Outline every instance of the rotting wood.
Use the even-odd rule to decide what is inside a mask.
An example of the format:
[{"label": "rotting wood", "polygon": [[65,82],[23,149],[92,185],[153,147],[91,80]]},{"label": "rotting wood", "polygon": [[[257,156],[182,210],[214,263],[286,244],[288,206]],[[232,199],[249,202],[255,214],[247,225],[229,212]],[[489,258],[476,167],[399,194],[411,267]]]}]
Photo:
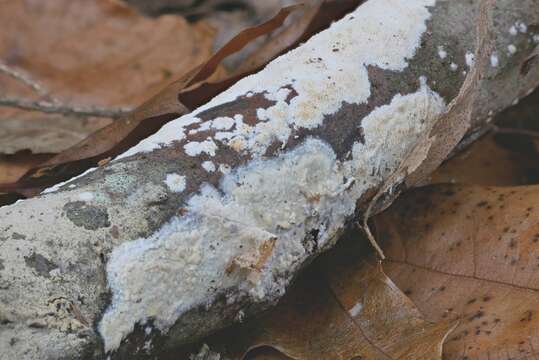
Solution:
[{"label": "rotting wood", "polygon": [[[260,73],[244,79],[194,112],[165,125],[159,132],[114,160],[36,198],[0,208],[0,358],[106,358],[141,358],[158,355],[175,346],[198,338],[237,319],[239,313],[249,316],[276,302],[302,266],[333,245],[342,229],[362,214],[381,186],[388,187],[375,210],[390,202],[408,183],[406,176],[387,183],[418,144],[428,143],[424,155],[442,140],[429,137],[460,92],[474,63],[478,4],[467,1],[410,0],[406,1],[369,0],[331,27],[269,65]],[[491,116],[535,88],[539,82],[538,64],[526,60],[536,51],[539,10],[536,0],[500,0],[484,14],[492,27],[490,54],[498,59],[481,68],[467,134],[472,134],[490,121]],[[509,29],[517,22],[529,25],[514,35]],[[523,62],[531,69],[521,72]],[[451,124],[441,127],[451,132]]]}]

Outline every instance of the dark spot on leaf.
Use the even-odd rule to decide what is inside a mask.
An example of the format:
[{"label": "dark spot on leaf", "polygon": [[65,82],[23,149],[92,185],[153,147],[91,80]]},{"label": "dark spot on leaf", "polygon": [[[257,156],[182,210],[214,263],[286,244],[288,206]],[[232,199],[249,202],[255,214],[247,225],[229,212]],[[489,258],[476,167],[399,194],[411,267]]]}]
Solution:
[{"label": "dark spot on leaf", "polygon": [[473,321],[480,318],[484,316],[484,312],[480,310],[478,311],[468,318],[469,321]]},{"label": "dark spot on leaf", "polygon": [[170,70],[166,68],[162,68],[161,70],[163,78],[164,79],[169,79],[173,74]]},{"label": "dark spot on leaf", "polygon": [[531,310],[529,310],[525,312],[524,315],[520,320],[522,322],[528,322],[532,320],[532,316],[533,314]]}]

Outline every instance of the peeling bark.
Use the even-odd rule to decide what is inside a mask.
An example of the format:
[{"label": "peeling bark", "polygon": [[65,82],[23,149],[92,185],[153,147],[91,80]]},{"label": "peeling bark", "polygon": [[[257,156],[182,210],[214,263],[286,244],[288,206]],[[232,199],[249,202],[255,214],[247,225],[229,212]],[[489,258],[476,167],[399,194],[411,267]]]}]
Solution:
[{"label": "peeling bark", "polygon": [[[258,74],[246,78],[204,106],[168,124],[156,134],[113,161],[36,197],[0,209],[0,358],[31,359],[64,358],[141,358],[158,355],[173,347],[193,340],[277,302],[296,273],[316,256],[333,245],[342,229],[360,216],[382,187],[382,204],[388,204],[409,182],[406,174],[394,176],[419,144],[424,144],[424,157],[436,156],[436,128],[450,132],[453,117],[447,116],[448,106],[458,96],[472,67],[472,53],[479,57],[472,108],[464,115],[468,137],[481,130],[495,114],[539,85],[537,54],[539,14],[538,0],[499,0],[488,10],[489,46],[476,47],[478,4],[465,0],[411,0],[405,1],[369,0],[329,29],[275,61]],[[517,23],[527,25],[515,34],[509,29]],[[485,65],[485,55],[497,57]],[[417,166],[426,160],[416,156]]]}]

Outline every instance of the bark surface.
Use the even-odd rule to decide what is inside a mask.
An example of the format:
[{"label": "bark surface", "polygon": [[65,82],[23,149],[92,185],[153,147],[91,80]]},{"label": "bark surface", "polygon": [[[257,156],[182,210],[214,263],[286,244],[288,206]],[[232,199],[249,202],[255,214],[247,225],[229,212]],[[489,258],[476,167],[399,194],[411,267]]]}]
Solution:
[{"label": "bark surface", "polygon": [[385,205],[408,184],[406,176],[394,176],[416,147],[427,139],[425,158],[436,148],[432,133],[436,128],[451,132],[452,117],[444,117],[467,83],[473,81],[473,104],[466,115],[468,137],[481,130],[496,113],[532,91],[539,83],[539,2],[535,0],[498,0],[490,6],[486,15],[489,36],[478,42],[479,4],[467,0],[413,1],[370,0],[330,28],[269,65],[264,71],[241,81],[203,107],[164,126],[161,131],[113,161],[40,196],[0,208],[0,359],[143,358],[157,356],[174,346],[194,340],[275,303],[300,269],[323,251],[331,247],[344,227],[359,218],[379,189],[390,191],[381,200]]}]

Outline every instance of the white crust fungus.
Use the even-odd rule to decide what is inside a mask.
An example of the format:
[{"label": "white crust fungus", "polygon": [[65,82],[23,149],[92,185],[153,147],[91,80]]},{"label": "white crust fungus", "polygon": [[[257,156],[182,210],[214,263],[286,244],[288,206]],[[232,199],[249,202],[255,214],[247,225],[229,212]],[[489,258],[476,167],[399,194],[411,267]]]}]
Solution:
[{"label": "white crust fungus", "polygon": [[[324,116],[336,112],[343,103],[365,103],[371,94],[366,65],[374,65],[383,69],[402,71],[414,55],[430,15],[428,7],[434,5],[434,0],[370,0],[327,30],[314,36],[303,45],[272,62],[262,71],[239,82],[204,106],[164,126],[160,131],[128,151],[129,155],[154,149],[175,140],[183,139],[186,124],[196,123],[200,112],[235,99],[244,94],[265,93],[267,98],[276,102],[273,106],[259,111],[259,123],[253,126],[243,124],[241,116],[234,116],[234,127],[229,128],[230,120],[213,119],[210,126],[221,130],[206,142],[186,143],[185,152],[193,157],[204,152],[214,156],[216,141],[235,144],[234,149],[250,152],[253,159],[245,165],[232,169],[218,166],[223,173],[218,188],[206,183],[185,202],[186,213],[172,218],[151,236],[124,243],[113,249],[107,265],[107,277],[113,300],[98,326],[107,351],[114,351],[137,323],[144,324],[151,318],[155,327],[164,332],[185,312],[201,304],[212,304],[221,289],[233,288],[259,302],[282,296],[292,274],[311,254],[303,242],[310,231],[316,229],[319,252],[329,246],[347,219],[354,214],[356,202],[367,190],[380,185],[399,167],[402,158],[432,127],[438,117],[445,109],[444,101],[423,82],[415,93],[394,96],[390,104],[378,107],[357,123],[363,127],[364,141],[355,143],[347,161],[340,161],[330,145],[317,138],[308,138],[291,150],[270,159],[260,156],[275,139],[286,141],[292,128],[314,128],[322,124]],[[286,99],[293,89],[298,94],[287,103]]]},{"label": "white crust fungus", "polygon": [[203,169],[210,173],[213,172],[215,172],[216,168],[215,164],[211,161],[204,161],[202,164]]},{"label": "white crust fungus", "polygon": [[184,191],[186,187],[186,177],[184,176],[173,173],[166,175],[165,181],[164,181],[170,191],[174,192],[179,193]]}]

